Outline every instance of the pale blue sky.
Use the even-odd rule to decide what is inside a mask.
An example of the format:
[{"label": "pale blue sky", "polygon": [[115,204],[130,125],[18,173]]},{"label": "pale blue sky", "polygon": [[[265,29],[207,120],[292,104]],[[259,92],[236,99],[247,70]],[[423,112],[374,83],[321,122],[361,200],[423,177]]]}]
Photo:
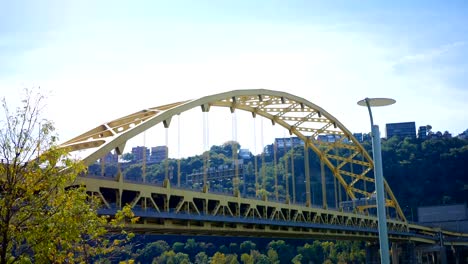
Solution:
[{"label": "pale blue sky", "polygon": [[236,89],[261,88],[286,91],[305,98],[324,108],[341,121],[353,132],[369,131],[367,111],[355,105],[357,101],[365,97],[394,97],[398,104],[387,108],[376,109],[375,115],[383,133],[385,123],[411,121],[416,121],[417,126],[431,124],[435,130],[446,130],[458,134],[468,128],[467,104],[468,100],[468,4],[464,1],[122,1],[0,0],[0,90],[2,96],[16,99],[22,87],[40,86],[49,93],[49,117],[55,121],[62,139],[67,139],[104,122],[144,108]]}]

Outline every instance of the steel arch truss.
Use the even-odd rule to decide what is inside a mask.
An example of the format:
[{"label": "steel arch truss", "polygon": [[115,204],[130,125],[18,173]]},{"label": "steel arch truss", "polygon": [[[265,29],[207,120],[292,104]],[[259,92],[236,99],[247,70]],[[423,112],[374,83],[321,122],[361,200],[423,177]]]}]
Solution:
[{"label": "steel arch truss", "polygon": [[[120,155],[128,140],[158,124],[163,123],[165,127],[169,126],[172,117],[199,106],[205,112],[209,111],[211,107],[227,107],[233,111],[237,109],[251,112],[254,118],[258,115],[268,119],[274,124],[278,124],[288,130],[290,134],[299,137],[308,148],[312,149],[329,169],[351,199],[358,202],[372,199],[374,191],[373,164],[372,159],[363,147],[343,124],[325,110],[305,99],[287,93],[262,89],[254,89],[250,90],[237,90],[203,97],[199,99],[179,102],[147,109],[110,121],[64,143],[60,145],[73,151],[82,150],[92,150],[82,161],[88,166],[114,149]],[[385,181],[386,199],[386,206],[396,209],[396,218],[402,221],[407,221],[393,193]],[[366,203],[355,205],[362,211],[372,206]],[[332,142],[320,140],[321,136],[327,136],[333,138]]]}]

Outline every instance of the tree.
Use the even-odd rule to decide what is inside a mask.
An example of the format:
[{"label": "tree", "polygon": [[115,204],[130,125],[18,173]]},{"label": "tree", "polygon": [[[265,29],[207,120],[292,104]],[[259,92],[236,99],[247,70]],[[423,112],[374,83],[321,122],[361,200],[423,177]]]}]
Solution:
[{"label": "tree", "polygon": [[132,161],[136,158],[135,157],[133,153],[125,153],[122,155],[122,159],[126,161]]},{"label": "tree", "polygon": [[177,253],[174,257],[175,263],[178,264],[189,264],[190,262],[190,260],[189,255],[181,252]]},{"label": "tree", "polygon": [[161,254],[161,255],[154,259],[152,263],[158,264],[169,263],[175,264],[175,259],[176,253],[172,250],[168,251],[166,251]]},{"label": "tree", "polygon": [[268,260],[269,258],[270,263],[276,264],[280,263],[280,260],[278,258],[278,254],[276,250],[272,248],[269,248],[267,252]]},{"label": "tree", "polygon": [[303,257],[301,254],[299,254],[295,256],[291,261],[293,264],[301,264],[301,261]]},{"label": "tree", "polygon": [[228,246],[227,248],[225,245],[221,245],[218,249],[219,252],[224,254],[228,254],[229,252]]},{"label": "tree", "polygon": [[108,241],[106,226],[122,227],[121,222],[127,216],[133,217],[128,207],[123,212],[119,212],[113,220],[97,215],[99,201],[88,196],[84,187],[74,184],[76,176],[84,170],[84,165],[69,158],[66,151],[57,147],[57,139],[52,122],[41,118],[41,112],[43,108],[43,96],[34,93],[30,90],[26,90],[26,95],[20,107],[11,113],[5,99],[1,100],[5,116],[0,125],[0,262],[2,264],[20,262],[55,263],[88,261],[93,256],[109,253],[121,244],[121,240]]},{"label": "tree", "polygon": [[256,244],[249,240],[247,241],[245,241],[240,244],[240,249],[241,253],[250,253],[251,250],[255,250],[256,248]]},{"label": "tree", "polygon": [[241,255],[241,259],[242,263],[247,264],[252,264],[254,263],[254,259],[253,258],[250,254],[244,253]]},{"label": "tree", "polygon": [[141,179],[142,175],[142,165],[140,164],[134,164],[125,169],[124,173],[125,177],[130,179],[135,180]]},{"label": "tree", "polygon": [[187,240],[184,247],[184,251],[190,255],[192,258],[197,253],[198,249],[198,245],[195,240],[196,239],[187,239]]},{"label": "tree", "polygon": [[199,252],[195,257],[195,264],[208,264],[209,260],[208,255],[204,252]]},{"label": "tree", "polygon": [[239,264],[239,262],[237,258],[238,257],[237,254],[228,254],[224,257],[226,257],[226,259],[225,263],[230,264]]},{"label": "tree", "polygon": [[226,262],[226,257],[224,253],[216,252],[211,259],[210,263],[215,264],[225,264]]},{"label": "tree", "polygon": [[323,249],[322,249],[320,241],[316,240],[312,243],[314,244],[309,244],[307,243],[303,246],[297,248],[297,253],[301,255],[302,259],[301,260],[305,262],[303,263],[307,263],[311,262],[314,263],[318,263],[322,262],[324,258],[323,255]]},{"label": "tree", "polygon": [[[279,260],[279,263],[287,263],[295,256],[294,252],[294,248],[290,245],[289,245],[283,240],[279,240],[275,241],[271,241],[268,245],[268,248],[274,250]],[[270,258],[269,252],[271,251],[268,251],[268,255]]]},{"label": "tree", "polygon": [[175,252],[182,252],[184,250],[185,244],[181,242],[174,242],[172,246],[172,250]]},{"label": "tree", "polygon": [[167,242],[162,240],[158,240],[158,241],[153,242],[146,245],[143,249],[139,250],[138,249],[138,254],[137,261],[139,261],[143,263],[150,263],[156,257],[157,257],[167,250],[169,250],[170,247]]},{"label": "tree", "polygon": [[229,252],[234,254],[238,253],[239,249],[239,247],[237,243],[230,243],[229,246]]}]

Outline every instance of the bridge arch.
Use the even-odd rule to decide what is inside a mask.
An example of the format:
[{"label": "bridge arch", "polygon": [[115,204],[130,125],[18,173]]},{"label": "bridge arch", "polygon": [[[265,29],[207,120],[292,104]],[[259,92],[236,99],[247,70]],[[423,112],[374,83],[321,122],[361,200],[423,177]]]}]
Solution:
[{"label": "bridge arch", "polygon": [[[209,111],[211,107],[227,107],[233,111],[237,109],[253,113],[253,117],[259,115],[287,129],[291,135],[295,135],[302,140],[307,148],[312,149],[330,170],[334,176],[343,187],[349,197],[354,200],[361,198],[372,198],[374,186],[373,170],[374,164],[369,154],[348,129],[338,120],[322,108],[303,98],[288,93],[263,89],[252,89],[248,90],[236,90],[207,96],[197,99],[178,102],[146,109],[111,121],[98,126],[62,144],[61,147],[67,148],[72,151],[83,150],[91,150],[91,153],[82,159],[84,165],[89,165],[113,150],[122,155],[126,142],[130,139],[162,122],[166,127],[170,124],[172,117],[197,107],[201,107],[202,111]],[[389,185],[385,181],[386,199],[386,206],[394,208],[398,219],[406,221],[403,213]],[[326,142],[319,140],[319,135],[333,135],[335,142]],[[370,189],[359,187],[359,182],[372,183]],[[359,173],[355,173],[352,166],[361,166]]]}]

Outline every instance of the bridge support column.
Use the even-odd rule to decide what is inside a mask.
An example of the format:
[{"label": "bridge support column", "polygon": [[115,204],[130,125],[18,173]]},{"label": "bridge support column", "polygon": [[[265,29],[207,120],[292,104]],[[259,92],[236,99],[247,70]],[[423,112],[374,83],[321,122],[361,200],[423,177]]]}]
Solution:
[{"label": "bridge support column", "polygon": [[393,242],[391,246],[391,263],[394,264],[399,264],[399,258],[401,251],[400,247],[399,247],[398,243]]},{"label": "bridge support column", "polygon": [[440,242],[439,240],[440,246],[439,250],[440,262],[442,264],[447,264],[447,256],[446,247],[444,245],[444,237],[442,233],[443,232],[439,232],[439,234]]},{"label": "bridge support column", "polygon": [[407,242],[402,244],[401,245],[399,256],[399,261],[402,263],[414,264],[418,263],[417,260],[415,246],[415,244],[411,242]]},{"label": "bridge support column", "polygon": [[418,258],[418,263],[422,263],[420,262],[426,263],[443,264],[447,264],[447,257],[446,250],[445,246],[437,245],[421,245],[417,247],[416,246],[416,251]]},{"label": "bridge support column", "polygon": [[[397,243],[393,242],[391,249],[391,263],[394,264],[404,263],[405,264],[414,264],[421,263],[421,261],[418,262],[416,254],[417,251],[415,247],[414,243],[410,242],[404,243]],[[380,248],[378,243],[374,243],[366,245],[366,264],[380,264],[380,257],[379,250]]]},{"label": "bridge support column", "polygon": [[370,243],[366,245],[366,264],[380,264],[379,245],[378,243]]},{"label": "bridge support column", "polygon": [[447,264],[447,259],[446,248],[445,246],[441,246],[439,250],[440,262],[442,264]]}]

